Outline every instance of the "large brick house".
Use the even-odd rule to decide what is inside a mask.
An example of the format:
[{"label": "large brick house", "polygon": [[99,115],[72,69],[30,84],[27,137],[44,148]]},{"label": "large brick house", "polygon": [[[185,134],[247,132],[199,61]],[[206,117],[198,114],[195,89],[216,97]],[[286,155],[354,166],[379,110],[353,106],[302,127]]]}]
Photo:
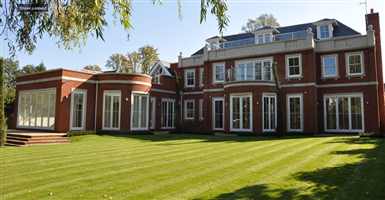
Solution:
[{"label": "large brick house", "polygon": [[129,132],[151,130],[175,130],[193,132],[249,132],[256,134],[267,132],[276,132],[277,126],[282,127],[282,132],[303,132],[308,133],[331,132],[362,132],[381,133],[384,128],[384,92],[379,15],[372,12],[366,15],[367,34],[361,34],[335,19],[324,19],[311,23],[282,27],[263,27],[252,33],[244,33],[206,39],[205,46],[189,57],[184,57],[180,54],[177,63],[168,64],[159,60],[152,69],[150,75],[111,73],[93,73],[61,69],[23,76],[17,78],[17,107],[13,126],[20,129],[44,129],[62,132],[73,130],[101,130]]}]

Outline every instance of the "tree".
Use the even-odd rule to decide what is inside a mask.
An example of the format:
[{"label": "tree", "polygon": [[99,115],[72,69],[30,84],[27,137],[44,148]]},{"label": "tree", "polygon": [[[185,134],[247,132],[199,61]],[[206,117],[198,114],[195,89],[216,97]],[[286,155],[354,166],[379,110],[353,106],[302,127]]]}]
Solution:
[{"label": "tree", "polygon": [[[80,46],[86,42],[89,36],[104,40],[103,33],[108,24],[107,20],[109,11],[111,12],[115,20],[118,19],[123,28],[128,31],[132,26],[132,0],[64,0],[27,0],[23,1],[9,0],[0,1],[0,34],[8,43],[9,49],[12,54],[17,50],[25,50],[30,53],[35,49],[38,40],[45,36],[51,37],[57,39],[57,44],[61,47],[68,49]],[[200,0],[200,23],[205,22],[208,11],[216,17],[219,30],[221,34],[229,21],[227,14],[228,9],[226,0]],[[20,2],[25,2],[30,3],[30,9],[21,11]],[[163,0],[149,0],[156,4],[160,4]],[[35,10],[38,6],[43,7],[42,11]],[[181,0],[177,1],[179,6]]]},{"label": "tree", "polygon": [[33,73],[46,71],[46,68],[44,64],[42,63],[39,64],[35,66],[31,64],[25,65],[22,69],[18,71],[18,75],[24,74],[28,74]]},{"label": "tree", "polygon": [[254,32],[258,29],[265,26],[278,27],[280,26],[276,18],[271,14],[263,14],[258,17],[259,18],[253,19],[248,19],[248,20],[245,26],[242,27],[242,31],[249,32]]},{"label": "tree", "polygon": [[3,58],[0,58],[0,146],[4,146],[5,145],[6,137],[6,123],[4,111],[4,72],[3,62]]},{"label": "tree", "polygon": [[[140,48],[136,54],[139,58],[139,63],[140,71],[137,71],[146,74],[148,74],[150,70],[150,68],[158,59],[159,61],[159,55],[156,48],[148,45]],[[138,68],[133,68],[136,69]]]},{"label": "tree", "polygon": [[129,73],[133,71],[132,68],[132,66],[129,60],[125,55],[117,53],[116,53],[112,55],[111,55],[107,61],[105,66],[110,69],[111,69],[116,72],[118,72]]},{"label": "tree", "polygon": [[4,91],[3,95],[4,97],[4,101],[6,105],[11,105],[15,100],[16,77],[16,76],[18,72],[19,62],[16,60],[15,60],[8,58],[9,59],[0,58],[3,62],[4,74]]},{"label": "tree", "polygon": [[93,65],[86,65],[83,69],[87,70],[96,71],[102,71],[101,67],[99,65],[95,64]]}]

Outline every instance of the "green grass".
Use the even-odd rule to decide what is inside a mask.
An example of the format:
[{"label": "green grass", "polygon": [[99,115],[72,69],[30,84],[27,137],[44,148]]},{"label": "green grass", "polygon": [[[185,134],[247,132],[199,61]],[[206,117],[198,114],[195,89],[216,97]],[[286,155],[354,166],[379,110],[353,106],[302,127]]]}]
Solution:
[{"label": "green grass", "polygon": [[171,135],[113,136],[87,135],[72,137],[72,144],[38,146],[18,148],[9,147],[0,149],[0,199],[40,200],[47,199],[168,199],[305,199],[385,199],[385,139],[359,138],[354,136],[316,137],[286,137],[280,138],[230,137],[195,135]]}]

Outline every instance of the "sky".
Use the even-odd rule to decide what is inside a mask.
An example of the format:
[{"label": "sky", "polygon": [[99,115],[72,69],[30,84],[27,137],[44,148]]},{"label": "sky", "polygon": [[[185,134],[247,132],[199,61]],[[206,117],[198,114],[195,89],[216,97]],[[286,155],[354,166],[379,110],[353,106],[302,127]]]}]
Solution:
[{"label": "sky", "polygon": [[[153,5],[151,0],[133,0],[133,28],[127,32],[120,25],[118,21],[108,16],[109,24],[104,33],[105,42],[97,39],[90,37],[82,47],[69,50],[65,50],[58,47],[55,38],[45,37],[38,41],[37,47],[31,55],[25,52],[17,52],[16,57],[19,61],[21,66],[28,64],[38,64],[43,62],[48,69],[59,68],[66,68],[79,70],[86,65],[97,64],[104,67],[108,57],[114,53],[121,53],[125,54],[145,45],[151,45],[157,48],[161,59],[170,62],[176,62],[178,54],[182,52],[184,56],[189,56],[204,45],[206,39],[219,34],[215,17],[209,14],[206,21],[201,24],[199,23],[200,9],[200,0],[181,0],[181,18],[178,14],[177,0],[163,0],[162,5]],[[324,18],[334,18],[351,27],[362,34],[366,34],[365,21],[365,6],[359,3],[366,0],[228,0],[230,22],[224,33],[225,35],[240,33],[242,27],[249,18],[255,18],[264,13],[274,14],[281,26],[286,26],[317,21]],[[385,0],[367,0],[368,11],[372,7],[375,12],[379,12],[382,31],[383,60],[385,56]],[[1,40],[1,56],[8,57],[8,48],[5,41]]]}]

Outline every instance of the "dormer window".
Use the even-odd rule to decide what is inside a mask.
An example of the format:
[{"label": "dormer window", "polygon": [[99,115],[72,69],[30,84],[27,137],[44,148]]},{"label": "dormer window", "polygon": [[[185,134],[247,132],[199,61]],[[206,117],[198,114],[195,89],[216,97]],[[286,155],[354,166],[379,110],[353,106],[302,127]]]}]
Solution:
[{"label": "dormer window", "polygon": [[317,28],[317,39],[322,40],[329,39],[333,37],[333,32],[334,26],[336,26],[338,25],[336,20],[334,19],[325,19],[318,21],[312,24],[315,25]]},{"label": "dormer window", "polygon": [[329,26],[330,25],[322,25],[319,27],[320,31],[319,30],[320,34],[319,39],[327,39],[331,37],[330,35]]},{"label": "dormer window", "polygon": [[257,44],[261,44],[268,43],[272,42],[272,34],[270,33],[267,33],[263,34],[259,34],[256,36],[256,40]]}]

